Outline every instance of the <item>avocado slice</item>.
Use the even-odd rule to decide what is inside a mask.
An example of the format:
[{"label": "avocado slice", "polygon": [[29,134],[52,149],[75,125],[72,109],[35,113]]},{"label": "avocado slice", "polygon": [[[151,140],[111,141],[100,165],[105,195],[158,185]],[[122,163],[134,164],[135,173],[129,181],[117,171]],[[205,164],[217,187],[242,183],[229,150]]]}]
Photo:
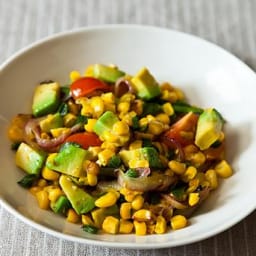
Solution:
[{"label": "avocado slice", "polygon": [[220,138],[224,122],[224,120],[217,110],[216,111],[213,107],[208,109],[204,110],[202,114],[200,115],[198,120],[195,138],[195,144],[201,149],[199,150],[204,150],[208,148],[215,142]]},{"label": "avocado slice", "polygon": [[95,203],[94,205],[95,200],[91,195],[81,188],[79,187],[74,183],[72,181],[67,175],[61,175],[60,180],[59,178],[59,183],[63,191],[67,197],[72,206],[78,215],[79,214],[84,214],[92,210],[95,207]]},{"label": "avocado slice", "polygon": [[97,78],[106,82],[115,83],[119,78],[124,76],[125,74],[126,73],[116,68],[99,64],[95,64],[94,66],[93,64],[93,77]]},{"label": "avocado slice", "polygon": [[58,83],[55,82],[51,83],[41,84],[36,87],[35,92],[33,97],[32,110],[33,115],[37,117],[45,115],[50,113],[54,113],[57,109],[59,105],[60,101],[60,86]]},{"label": "avocado slice", "polygon": [[162,168],[163,166],[159,158],[157,150],[153,147],[145,147],[141,148],[132,150],[123,150],[119,152],[119,155],[126,166],[129,167],[129,161],[132,160],[136,159],[139,160],[147,160],[149,163],[149,167],[156,168]]},{"label": "avocado slice", "polygon": [[46,154],[45,152],[41,152],[34,149],[27,144],[23,142],[19,145],[19,146],[16,152],[15,158],[15,162],[18,167],[19,167],[29,174],[32,174],[39,175],[40,172],[44,164],[46,158]]},{"label": "avocado slice", "polygon": [[118,117],[112,112],[111,111],[107,111],[102,115],[101,115],[99,119],[96,122],[93,128],[93,130],[96,134],[100,136],[105,136],[103,135],[105,131],[110,131],[115,123],[119,121]]},{"label": "avocado slice", "polygon": [[51,155],[47,158],[46,162],[46,166],[50,169],[69,175],[76,177],[81,177],[85,176],[85,173],[83,169],[83,161],[89,157],[89,153],[88,151],[83,149],[77,144],[73,143],[68,143],[68,142],[63,145],[61,150],[60,151],[60,152],[55,155]]},{"label": "avocado slice", "polygon": [[131,79],[131,81],[137,93],[138,97],[145,100],[149,100],[155,98],[155,97],[160,95],[160,89],[159,85],[148,69],[144,67]]},{"label": "avocado slice", "polygon": [[63,119],[60,113],[54,113],[56,114],[51,114],[47,115],[47,117],[43,119],[39,122],[39,126],[40,126],[42,132],[44,132],[48,133],[52,129],[63,127]]}]

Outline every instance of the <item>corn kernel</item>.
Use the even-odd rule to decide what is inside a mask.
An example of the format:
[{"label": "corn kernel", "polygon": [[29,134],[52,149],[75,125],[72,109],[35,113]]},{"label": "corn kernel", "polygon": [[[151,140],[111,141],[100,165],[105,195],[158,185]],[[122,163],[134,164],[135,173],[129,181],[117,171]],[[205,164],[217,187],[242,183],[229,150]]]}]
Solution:
[{"label": "corn kernel", "polygon": [[49,208],[50,202],[48,198],[48,193],[46,191],[42,190],[40,191],[39,191],[35,194],[38,204],[41,209],[45,209],[45,210]]},{"label": "corn kernel", "polygon": [[142,129],[142,127],[146,127],[148,124],[148,119],[145,117],[144,117],[140,119],[139,121],[139,125]]},{"label": "corn kernel", "polygon": [[62,190],[59,188],[56,188],[49,190],[48,195],[48,199],[52,202],[58,201],[57,200],[60,196],[64,194]]},{"label": "corn kernel", "polygon": [[87,174],[98,175],[100,170],[99,166],[94,162],[92,161],[85,161],[86,163],[85,169],[86,169]]},{"label": "corn kernel", "polygon": [[75,115],[71,113],[67,113],[63,118],[64,126],[67,127],[72,127],[74,124],[77,118],[76,115]]},{"label": "corn kernel", "polygon": [[134,210],[138,210],[142,208],[144,203],[144,197],[140,195],[137,195],[133,200],[131,204],[131,205]]},{"label": "corn kernel", "polygon": [[125,114],[129,112],[130,107],[130,103],[128,102],[120,102],[117,107],[117,109],[120,113]]},{"label": "corn kernel", "polygon": [[173,91],[174,89],[174,88],[169,82],[166,82],[162,83],[160,87],[161,91],[165,90],[169,91]]},{"label": "corn kernel", "polygon": [[164,113],[168,115],[169,116],[173,115],[174,114],[174,110],[171,104],[172,103],[165,103],[165,105],[164,103],[162,107],[164,112]]},{"label": "corn kernel", "polygon": [[149,167],[149,162],[146,160],[141,160],[133,159],[128,162],[129,168],[137,168],[142,167],[146,168]]},{"label": "corn kernel", "polygon": [[136,140],[132,142],[129,146],[129,150],[131,150],[138,149],[142,147],[142,140]]},{"label": "corn kernel", "polygon": [[183,91],[177,88],[175,88],[174,90],[175,94],[176,92],[177,100],[183,100],[185,96],[184,95]]},{"label": "corn kernel", "polygon": [[151,220],[153,216],[152,215],[151,211],[147,209],[139,209],[141,210],[137,210],[136,213],[135,211],[132,217],[134,219],[138,221],[147,221]]},{"label": "corn kernel", "polygon": [[168,164],[169,168],[175,173],[180,175],[184,174],[185,170],[186,170],[186,166],[185,163],[183,163],[173,160],[171,160]]},{"label": "corn kernel", "polygon": [[71,82],[73,82],[79,79],[80,77],[81,79],[81,76],[79,72],[80,71],[73,70],[75,71],[71,71],[70,74],[70,78]]},{"label": "corn kernel", "polygon": [[98,118],[103,114],[104,110],[104,103],[100,96],[94,96],[96,97],[92,97],[90,101],[90,106],[92,107],[93,111],[93,117]]},{"label": "corn kernel", "polygon": [[197,178],[195,178],[189,181],[189,186],[187,190],[188,193],[194,192],[198,187],[200,183],[199,179]]},{"label": "corn kernel", "polygon": [[205,155],[201,152],[200,151],[196,153],[191,155],[190,161],[197,167],[201,166],[205,161],[206,159]]},{"label": "corn kernel", "polygon": [[100,165],[106,166],[109,160],[109,159],[116,153],[108,149],[105,149],[99,153],[98,156],[98,160]]},{"label": "corn kernel", "polygon": [[34,186],[30,188],[29,191],[33,196],[36,196],[36,193],[42,190],[42,188],[38,186]]},{"label": "corn kernel", "polygon": [[187,145],[187,146],[183,148],[185,155],[187,155],[198,152],[198,148],[194,145],[192,144],[191,144]]},{"label": "corn kernel", "polygon": [[99,198],[95,201],[95,205],[98,207],[103,208],[109,207],[115,204],[118,198],[117,197],[115,193],[111,191],[108,192]]},{"label": "corn kernel", "polygon": [[175,230],[183,228],[187,226],[187,219],[182,215],[176,215],[172,217],[170,221],[171,226],[173,230]]},{"label": "corn kernel", "polygon": [[102,151],[102,148],[97,146],[93,147],[89,147],[88,150],[90,153],[90,159],[92,160],[96,160],[98,158],[98,154]]},{"label": "corn kernel", "polygon": [[75,209],[68,209],[67,216],[66,220],[69,222],[74,223],[78,223],[80,219],[79,215],[73,210]]},{"label": "corn kernel", "polygon": [[189,193],[188,202],[189,205],[192,206],[196,205],[199,201],[200,197],[199,199],[199,193]]},{"label": "corn kernel", "polygon": [[120,192],[124,197],[127,202],[132,202],[136,195],[140,195],[143,193],[139,191],[130,190],[126,188],[122,188],[121,190],[120,188]]},{"label": "corn kernel", "polygon": [[134,223],[135,233],[137,235],[146,235],[147,231],[147,227],[145,222],[141,222],[134,220],[133,225]]},{"label": "corn kernel", "polygon": [[150,123],[149,121],[148,128],[148,132],[154,135],[159,135],[164,131],[164,127],[162,123],[157,121],[151,121]]},{"label": "corn kernel", "polygon": [[116,122],[113,126],[112,130],[114,131],[112,132],[118,135],[125,135],[129,134],[129,127],[126,123],[122,121],[120,121]]},{"label": "corn kernel", "polygon": [[44,167],[42,171],[42,176],[45,180],[49,180],[54,181],[55,179],[55,181],[59,179],[60,174],[59,173],[52,170],[45,166]]},{"label": "corn kernel", "polygon": [[210,169],[206,171],[205,176],[206,180],[210,183],[210,187],[213,189],[216,189],[218,186],[218,181],[216,171],[212,169]]},{"label": "corn kernel", "polygon": [[131,203],[127,202],[125,202],[121,204],[120,209],[120,215],[122,219],[126,220],[131,218],[131,212],[132,208]]},{"label": "corn kernel", "polygon": [[81,220],[83,225],[87,225],[94,226],[94,224],[90,216],[88,215],[82,215]]},{"label": "corn kernel", "polygon": [[104,220],[102,225],[102,229],[107,233],[114,234],[118,233],[119,229],[119,220],[116,218],[112,216],[107,216]]},{"label": "corn kernel", "polygon": [[121,96],[120,101],[121,102],[129,102],[129,103],[135,99],[135,95],[131,93],[125,93],[125,94]]},{"label": "corn kernel", "polygon": [[131,109],[136,112],[137,115],[141,115],[143,112],[143,106],[144,102],[142,100],[136,99],[132,104]]},{"label": "corn kernel", "polygon": [[47,181],[44,179],[39,179],[37,183],[38,186],[43,188],[43,187],[47,186]]},{"label": "corn kernel", "polygon": [[233,171],[231,167],[227,162],[226,160],[223,160],[217,164],[214,169],[215,169],[216,172],[218,176],[222,178],[226,178],[230,177],[233,173]]},{"label": "corn kernel", "polygon": [[60,128],[55,128],[50,130],[50,132],[54,138],[56,138],[64,134],[66,134],[70,133],[70,128],[62,127]]},{"label": "corn kernel", "polygon": [[107,92],[109,93],[103,93],[101,96],[101,97],[104,102],[104,104],[107,103],[111,103],[109,104],[115,103],[115,97],[113,93],[111,92]]},{"label": "corn kernel", "polygon": [[87,175],[88,185],[91,186],[96,186],[98,181],[97,176],[94,174],[88,173]]},{"label": "corn kernel", "polygon": [[188,181],[193,179],[193,177],[194,179],[197,173],[197,169],[193,166],[189,166],[186,170],[184,174],[182,176],[182,180],[186,182],[188,182]]},{"label": "corn kernel", "polygon": [[84,125],[84,129],[88,132],[93,132],[93,130],[94,126],[97,121],[97,119],[95,119],[89,118],[87,122],[88,123]]},{"label": "corn kernel", "polygon": [[124,234],[128,234],[132,232],[133,228],[133,223],[130,221],[121,219],[119,225],[120,223],[119,228],[119,233]]},{"label": "corn kernel", "polygon": [[169,115],[168,115],[165,113],[161,113],[156,116],[156,120],[157,120],[163,123],[164,124],[170,125],[168,124],[170,124],[170,120]]},{"label": "corn kernel", "polygon": [[155,233],[160,234],[162,234],[166,232],[167,228],[167,224],[165,218],[162,216],[157,216],[156,221],[155,230],[154,228]]},{"label": "corn kernel", "polygon": [[84,72],[84,75],[87,77],[93,77],[94,73],[93,69],[94,71],[94,65],[89,65]]}]

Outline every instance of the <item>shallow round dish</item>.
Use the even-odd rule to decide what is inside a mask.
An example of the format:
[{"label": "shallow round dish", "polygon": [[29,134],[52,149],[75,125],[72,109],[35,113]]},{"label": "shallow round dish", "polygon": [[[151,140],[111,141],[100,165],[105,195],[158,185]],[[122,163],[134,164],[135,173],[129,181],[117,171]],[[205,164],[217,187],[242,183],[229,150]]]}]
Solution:
[{"label": "shallow round dish", "polygon": [[[1,131],[0,158],[1,165],[0,174],[0,201],[3,206],[16,216],[27,223],[43,231],[62,238],[89,244],[114,247],[133,248],[161,248],[182,245],[205,239],[227,229],[241,220],[256,208],[256,203],[255,199],[256,189],[255,183],[256,177],[254,157],[256,150],[256,103],[255,99],[256,87],[256,74],[238,59],[219,47],[193,36],[182,33],[160,28],[128,25],[122,26],[111,26],[88,28],[60,34],[39,42],[21,51],[12,57],[0,67],[0,127]],[[136,236],[132,235],[91,235],[82,231],[79,225],[67,223],[64,218],[51,212],[39,209],[33,196],[15,183],[25,174],[14,165],[14,154],[10,149],[10,143],[6,136],[6,132],[9,120],[18,113],[26,113],[31,112],[31,101],[33,89],[38,82],[48,79],[56,80],[63,84],[67,83],[69,79],[69,72],[73,69],[83,71],[86,66],[93,63],[113,63],[118,65],[121,69],[133,74],[143,66],[147,66],[157,79],[161,81],[169,81],[184,90],[189,102],[204,107],[215,107],[221,112],[226,120],[227,150],[227,157],[235,171],[232,177],[222,182],[220,186],[201,207],[190,220],[190,225],[184,229],[161,235]]]}]

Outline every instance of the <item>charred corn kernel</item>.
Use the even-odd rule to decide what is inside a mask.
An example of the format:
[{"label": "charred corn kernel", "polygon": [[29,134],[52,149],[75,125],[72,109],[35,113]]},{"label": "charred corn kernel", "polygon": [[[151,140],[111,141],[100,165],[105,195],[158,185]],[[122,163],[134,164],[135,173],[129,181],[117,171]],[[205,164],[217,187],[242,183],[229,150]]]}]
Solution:
[{"label": "charred corn kernel", "polygon": [[92,97],[90,101],[90,104],[93,109],[93,116],[96,118],[100,117],[103,114],[104,110],[104,103],[100,96],[94,96],[96,97]]},{"label": "charred corn kernel", "polygon": [[54,181],[58,180],[58,179],[60,175],[59,173],[52,170],[45,166],[44,167],[42,170],[42,176],[45,180],[49,180]]},{"label": "charred corn kernel", "polygon": [[182,180],[186,182],[188,182],[188,181],[193,179],[193,177],[194,179],[197,173],[197,169],[193,166],[189,166],[186,170],[184,174],[182,176]]},{"label": "charred corn kernel", "polygon": [[47,181],[44,179],[39,179],[37,183],[37,186],[42,187],[42,188],[46,186],[47,186]]},{"label": "charred corn kernel", "polygon": [[188,193],[194,192],[198,187],[200,184],[200,182],[198,178],[195,178],[189,181],[189,186],[187,190]]},{"label": "charred corn kernel", "polygon": [[175,230],[183,228],[187,226],[187,221],[186,217],[185,217],[182,215],[176,215],[172,217],[170,221],[171,226],[173,230]]},{"label": "charred corn kernel", "polygon": [[70,133],[70,128],[62,127],[60,128],[55,128],[50,130],[50,132],[54,138],[56,138],[64,134],[66,134]]},{"label": "charred corn kernel", "polygon": [[170,124],[170,120],[169,115],[168,115],[165,113],[161,113],[156,116],[156,120],[157,120],[163,123],[164,124],[170,125],[168,124]]},{"label": "charred corn kernel", "polygon": [[71,113],[67,113],[63,118],[63,122],[65,127],[72,127],[76,121],[77,117],[77,116]]},{"label": "charred corn kernel", "polygon": [[136,140],[132,142],[129,146],[129,150],[132,150],[137,149],[142,147],[142,140]]},{"label": "charred corn kernel", "polygon": [[116,152],[112,152],[114,151],[107,149],[105,149],[99,153],[98,156],[98,160],[100,165],[106,166],[109,160],[115,153]]},{"label": "charred corn kernel", "polygon": [[189,193],[188,202],[189,205],[192,206],[196,205],[199,201],[200,197],[199,199],[199,193]]},{"label": "charred corn kernel", "polygon": [[174,110],[171,104],[172,103],[165,103],[165,105],[164,103],[162,107],[164,112],[164,113],[170,116],[174,114]]},{"label": "charred corn kernel", "polygon": [[87,174],[96,175],[98,175],[100,170],[99,166],[94,162],[92,161],[87,161],[87,163],[85,167]]},{"label": "charred corn kernel", "polygon": [[210,187],[213,189],[216,189],[218,186],[218,181],[216,171],[214,169],[210,169],[206,171],[205,176],[206,180],[210,183]]},{"label": "charred corn kernel", "polygon": [[71,71],[70,74],[70,78],[71,82],[73,82],[79,79],[80,77],[81,79],[81,76],[79,72],[75,70],[73,71]]},{"label": "charred corn kernel", "polygon": [[122,188],[121,190],[120,188],[120,192],[124,197],[127,202],[132,202],[136,195],[140,195],[143,193],[139,191],[134,191],[133,189],[133,191],[126,188]]},{"label": "charred corn kernel", "polygon": [[125,202],[121,204],[120,209],[120,215],[122,219],[126,220],[131,218],[132,217],[131,214],[132,207],[131,203],[127,202]]},{"label": "charred corn kernel", "polygon": [[148,132],[154,135],[159,135],[164,131],[164,127],[162,123],[157,121],[151,121],[150,123],[149,121],[148,128]]},{"label": "charred corn kernel", "polygon": [[111,92],[107,92],[109,93],[103,93],[101,96],[101,97],[104,102],[104,104],[107,103],[111,103],[109,104],[115,103],[115,97],[113,93]]},{"label": "charred corn kernel", "polygon": [[184,95],[183,91],[177,88],[175,88],[174,91],[177,96],[177,100],[183,100],[185,96]]},{"label": "charred corn kernel", "polygon": [[89,186],[93,186],[97,185],[98,180],[97,175],[88,173],[87,176],[88,184]]},{"label": "charred corn kernel", "polygon": [[216,172],[218,176],[220,176],[222,178],[226,178],[230,177],[233,173],[231,166],[230,166],[226,160],[223,160],[217,164],[214,169],[215,169]]},{"label": "charred corn kernel", "polygon": [[94,224],[90,216],[88,215],[82,215],[81,220],[83,225],[89,225],[94,226]]},{"label": "charred corn kernel", "polygon": [[162,216],[157,216],[156,221],[155,230],[154,228],[155,233],[160,234],[162,234],[166,232],[167,228],[167,224],[165,218]]},{"label": "charred corn kernel", "polygon": [[42,139],[50,139],[50,137],[46,132],[42,132],[40,136]]},{"label": "charred corn kernel", "polygon": [[128,162],[129,168],[133,168],[146,167],[144,168],[149,167],[149,162],[146,160],[141,160],[133,159]]},{"label": "charred corn kernel", "polygon": [[68,106],[69,112],[75,115],[78,115],[80,110],[80,106],[77,104],[71,99],[69,100],[68,101]]},{"label": "charred corn kernel", "polygon": [[126,123],[122,121],[120,121],[116,122],[113,126],[112,130],[114,131],[112,132],[118,135],[125,135],[129,134],[129,127]]},{"label": "charred corn kernel", "polygon": [[94,65],[89,65],[84,72],[84,75],[87,77],[93,77],[94,71],[93,73],[94,67]]},{"label": "charred corn kernel", "polygon": [[132,232],[133,228],[133,224],[132,222],[127,220],[121,219],[119,223],[119,233],[124,234],[128,234]]},{"label": "charred corn kernel", "polygon": [[42,190],[42,187],[36,186],[34,186],[30,188],[29,191],[32,195],[36,196],[36,193]]},{"label": "charred corn kernel", "polygon": [[191,157],[190,161],[197,167],[201,166],[205,161],[206,159],[205,155],[201,152],[200,151],[196,153],[191,155]]},{"label": "charred corn kernel", "polygon": [[151,211],[147,209],[141,209],[136,211],[135,211],[132,217],[134,220],[141,221],[147,221],[151,220],[153,216],[152,215]]},{"label": "charred corn kernel", "polygon": [[206,180],[205,173],[201,172],[199,172],[197,173],[195,179],[196,177],[199,181],[199,185],[200,184]]},{"label": "charred corn kernel", "polygon": [[78,223],[80,220],[80,216],[73,210],[75,209],[68,209],[66,220],[69,222],[74,223]]},{"label": "charred corn kernel", "polygon": [[131,109],[137,113],[137,115],[141,115],[143,112],[143,106],[144,102],[141,100],[137,99],[132,103],[131,108]]},{"label": "charred corn kernel", "polygon": [[48,198],[48,193],[46,191],[42,190],[40,191],[39,191],[35,194],[38,204],[41,209],[45,209],[45,210],[49,208],[50,202]]},{"label": "charred corn kernel", "polygon": [[102,229],[107,233],[113,234],[117,234],[119,230],[119,220],[116,218],[112,216],[107,216],[104,220],[102,224]]},{"label": "charred corn kernel", "polygon": [[149,234],[154,234],[155,232],[155,223],[147,223],[146,226],[147,226],[147,230],[146,233]]},{"label": "charred corn kernel", "polygon": [[62,190],[59,188],[55,188],[48,191],[48,198],[51,202],[55,202],[60,196],[64,194]]},{"label": "charred corn kernel", "polygon": [[192,144],[190,144],[188,145],[183,148],[185,155],[194,153],[198,152],[198,148],[194,145]]},{"label": "charred corn kernel", "polygon": [[127,101],[123,102],[120,102],[117,107],[117,109],[119,112],[124,114],[129,112],[130,106],[130,102],[125,102]]},{"label": "charred corn kernel", "polygon": [[137,235],[146,235],[147,231],[147,227],[145,222],[141,222],[134,220],[133,225],[134,223],[135,233]]},{"label": "charred corn kernel", "polygon": [[142,195],[139,195],[135,196],[135,197],[131,203],[132,208],[135,210],[139,210],[143,207],[144,201],[144,197]]},{"label": "charred corn kernel", "polygon": [[174,160],[170,160],[172,161],[169,161],[168,165],[171,170],[175,173],[180,175],[184,174],[185,170],[186,170],[186,166],[185,163],[182,163]]},{"label": "charred corn kernel", "polygon": [[95,206],[102,208],[110,207],[111,206],[115,204],[118,198],[117,197],[115,193],[111,191],[108,192],[99,198],[95,201]]}]

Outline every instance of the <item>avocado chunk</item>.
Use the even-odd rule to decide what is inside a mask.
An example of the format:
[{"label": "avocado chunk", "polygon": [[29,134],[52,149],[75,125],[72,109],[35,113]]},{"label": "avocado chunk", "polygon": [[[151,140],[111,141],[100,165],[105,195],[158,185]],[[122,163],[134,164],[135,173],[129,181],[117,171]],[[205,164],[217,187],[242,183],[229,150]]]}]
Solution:
[{"label": "avocado chunk", "polygon": [[160,95],[160,89],[159,85],[155,79],[151,74],[147,68],[142,68],[131,80],[132,83],[137,93],[138,97],[145,100],[149,100],[155,98],[155,97]]},{"label": "avocado chunk", "polygon": [[48,133],[52,129],[63,127],[63,119],[60,113],[54,113],[56,114],[51,114],[47,115],[47,117],[43,119],[39,122],[39,126],[40,126],[42,132],[44,132]]},{"label": "avocado chunk", "polygon": [[40,172],[44,164],[46,157],[46,156],[45,152],[41,152],[34,149],[25,143],[23,141],[19,146],[16,152],[15,159],[15,161],[16,165],[29,174],[32,174],[39,175]]},{"label": "avocado chunk", "polygon": [[51,155],[47,158],[46,162],[46,166],[50,169],[69,175],[76,177],[81,177],[85,176],[85,172],[83,169],[83,162],[89,157],[89,153],[88,151],[83,149],[77,144],[73,143],[68,143],[67,141],[62,147],[60,151],[60,152],[55,155]]},{"label": "avocado chunk", "polygon": [[114,124],[119,121],[118,117],[112,112],[111,111],[107,111],[102,115],[101,115],[99,119],[96,122],[93,128],[94,132],[99,136],[104,136],[104,132],[107,131],[111,131],[113,127]]},{"label": "avocado chunk", "polygon": [[33,97],[32,110],[33,115],[37,117],[56,112],[60,102],[60,86],[58,83],[54,82],[53,83],[41,84],[36,87],[35,92]]},{"label": "avocado chunk", "polygon": [[94,66],[93,64],[93,75],[94,77],[104,81],[106,82],[115,83],[119,78],[124,76],[125,74],[126,73],[116,68],[99,64],[95,64]]},{"label": "avocado chunk", "polygon": [[223,118],[222,117],[217,110],[211,108],[203,111],[203,112],[199,117],[197,125],[196,133],[195,138],[195,144],[201,149],[199,150],[204,150],[208,148],[215,142],[220,138],[224,122]]},{"label": "avocado chunk", "polygon": [[141,148],[132,150],[123,150],[119,152],[119,155],[124,163],[127,167],[131,167],[129,165],[130,160],[147,160],[149,163],[149,167],[156,168],[162,168],[163,166],[159,158],[157,150],[153,147],[145,147]]},{"label": "avocado chunk", "polygon": [[71,181],[69,177],[65,175],[61,175],[60,180],[59,178],[59,183],[63,191],[67,197],[67,198],[78,215],[79,214],[84,214],[92,210],[95,206],[94,201],[95,203],[95,200],[91,195]]}]

